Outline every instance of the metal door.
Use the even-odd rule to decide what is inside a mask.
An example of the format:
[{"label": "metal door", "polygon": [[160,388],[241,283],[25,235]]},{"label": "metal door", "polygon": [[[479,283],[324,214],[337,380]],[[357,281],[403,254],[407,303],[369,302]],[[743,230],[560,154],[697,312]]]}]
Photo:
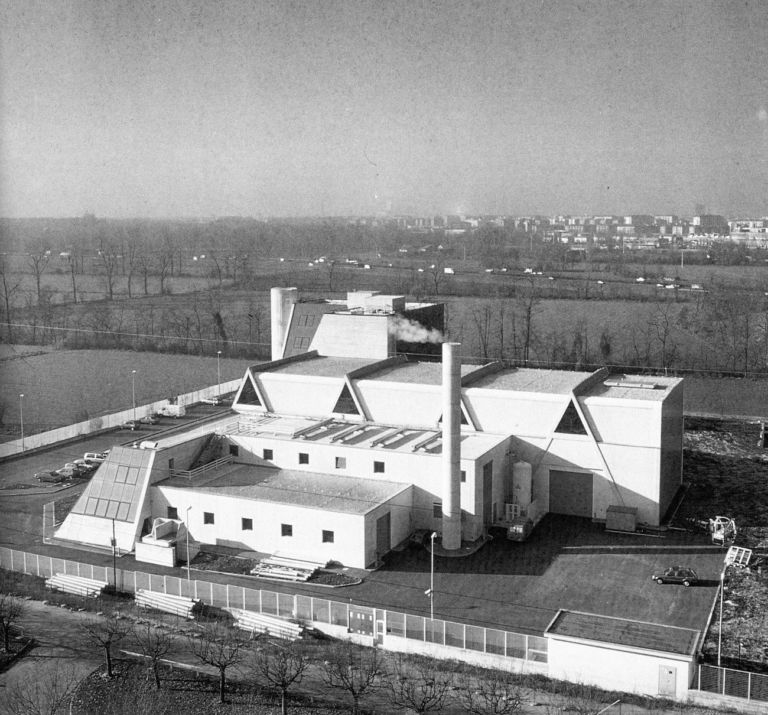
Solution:
[{"label": "metal door", "polygon": [[676,668],[662,665],[659,668],[659,688],[658,692],[659,696],[672,697],[676,696]]}]

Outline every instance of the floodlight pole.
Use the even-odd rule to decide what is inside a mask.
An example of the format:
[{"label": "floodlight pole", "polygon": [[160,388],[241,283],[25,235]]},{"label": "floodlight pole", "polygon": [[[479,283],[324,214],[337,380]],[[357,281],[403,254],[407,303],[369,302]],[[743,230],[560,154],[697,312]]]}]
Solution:
[{"label": "floodlight pole", "polygon": [[220,363],[221,349],[217,353],[217,398],[220,397],[220,386],[221,382],[220,371]]},{"label": "floodlight pole", "polygon": [[433,531],[430,537],[431,547],[431,559],[430,582],[430,617],[433,622],[434,620],[434,546],[435,538],[437,534]]},{"label": "floodlight pole", "polygon": [[718,645],[717,664],[719,668],[721,665],[721,657],[722,635],[723,606],[724,594],[724,580],[727,564],[725,564],[720,575],[720,600],[719,617],[718,640]]},{"label": "floodlight pole", "polygon": [[135,378],[136,370],[132,370],[132,396],[133,418],[134,422],[136,418],[136,409],[135,386]]},{"label": "floodlight pole", "polygon": [[111,543],[112,547],[113,565],[113,580],[114,592],[117,593],[116,563],[116,545],[117,545],[115,533],[115,520],[116,519],[112,518],[112,536]]},{"label": "floodlight pole", "polygon": [[23,393],[19,395],[20,411],[20,420],[21,442],[21,451],[23,452],[25,448],[24,432],[23,411],[23,401],[24,395]]},{"label": "floodlight pole", "polygon": [[191,568],[190,562],[189,539],[189,512],[192,507],[188,506],[186,510],[186,517],[185,521],[186,533],[186,546],[187,574],[188,594],[188,598],[192,598],[191,583],[191,578],[190,574]]}]

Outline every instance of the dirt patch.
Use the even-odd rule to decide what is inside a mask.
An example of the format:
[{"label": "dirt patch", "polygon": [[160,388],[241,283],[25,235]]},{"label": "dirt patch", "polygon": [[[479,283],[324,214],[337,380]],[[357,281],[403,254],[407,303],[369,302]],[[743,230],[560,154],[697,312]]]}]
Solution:
[{"label": "dirt patch", "polygon": [[201,552],[190,562],[193,568],[201,570],[206,570],[237,574],[250,574],[251,570],[258,564],[258,560],[242,557],[205,552]]},{"label": "dirt patch", "polygon": [[[759,425],[743,422],[687,419],[684,441],[684,478],[689,486],[674,523],[681,525],[704,527],[717,514],[735,519],[738,533],[734,544],[754,550],[750,569],[729,568],[727,575],[723,612],[721,655],[729,665],[744,667],[744,660],[750,661],[751,669],[760,670],[768,666],[768,650],[765,639],[768,628],[768,451],[761,446]],[[716,660],[719,636],[719,603],[704,645],[704,654],[711,660]]]}]

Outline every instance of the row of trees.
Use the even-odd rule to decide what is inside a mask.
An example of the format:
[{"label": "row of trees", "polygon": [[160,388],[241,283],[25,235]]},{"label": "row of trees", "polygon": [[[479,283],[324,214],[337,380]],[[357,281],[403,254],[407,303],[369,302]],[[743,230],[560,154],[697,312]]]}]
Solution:
[{"label": "row of trees", "polygon": [[[460,677],[431,660],[385,656],[381,650],[344,643],[306,644],[302,642],[279,642],[263,637],[245,637],[242,632],[217,621],[199,624],[191,635],[181,636],[164,627],[145,622],[133,623],[117,614],[108,617],[84,619],[80,628],[85,641],[104,654],[104,676],[112,679],[115,674],[114,654],[117,648],[135,649],[144,659],[156,691],[164,688],[163,662],[170,654],[177,658],[186,654],[201,664],[215,669],[218,675],[218,693],[221,704],[227,701],[230,675],[236,670],[241,680],[265,686],[279,694],[282,714],[288,713],[290,694],[308,677],[323,683],[330,689],[346,696],[354,713],[359,713],[363,702],[372,695],[391,704],[392,708],[417,713],[440,712],[450,696],[459,702],[466,713],[504,715],[520,711],[522,702],[520,684],[505,672],[485,677]],[[53,671],[45,689],[40,682],[22,684],[11,690],[7,701],[12,713],[23,714],[65,712],[76,691],[77,681],[73,673],[58,669]],[[8,635],[24,614],[24,602],[14,596],[0,595],[0,622],[5,638],[5,649],[9,649]]]}]

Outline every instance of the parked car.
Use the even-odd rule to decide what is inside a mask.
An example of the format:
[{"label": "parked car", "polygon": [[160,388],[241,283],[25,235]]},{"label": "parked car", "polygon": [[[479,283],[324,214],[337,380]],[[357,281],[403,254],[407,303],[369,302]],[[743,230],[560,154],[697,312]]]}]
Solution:
[{"label": "parked car", "polygon": [[80,475],[80,471],[76,467],[70,466],[66,466],[62,468],[57,470],[56,469],[56,474],[60,475],[64,480],[71,479],[76,477]]},{"label": "parked car", "polygon": [[35,474],[35,478],[40,482],[53,483],[59,483],[66,480],[66,477],[62,476],[56,471],[43,471]]},{"label": "parked car", "polygon": [[108,455],[109,450],[102,452],[86,452],[83,456],[84,461],[90,463],[94,463],[99,464],[105,461]]},{"label": "parked car", "polygon": [[141,425],[139,420],[128,420],[121,425],[121,429],[128,429],[132,431],[139,430]]},{"label": "parked car", "polygon": [[155,425],[159,423],[159,418],[156,414],[152,414],[138,420],[138,422],[150,425]]},{"label": "parked car", "polygon": [[205,398],[201,398],[200,401],[202,403],[217,406],[221,405],[223,402],[222,398],[214,396],[214,397]]},{"label": "parked car", "polygon": [[654,574],[651,578],[659,584],[681,584],[686,587],[694,585],[698,582],[698,577],[695,570],[689,567],[677,566],[672,566],[662,573]]}]

